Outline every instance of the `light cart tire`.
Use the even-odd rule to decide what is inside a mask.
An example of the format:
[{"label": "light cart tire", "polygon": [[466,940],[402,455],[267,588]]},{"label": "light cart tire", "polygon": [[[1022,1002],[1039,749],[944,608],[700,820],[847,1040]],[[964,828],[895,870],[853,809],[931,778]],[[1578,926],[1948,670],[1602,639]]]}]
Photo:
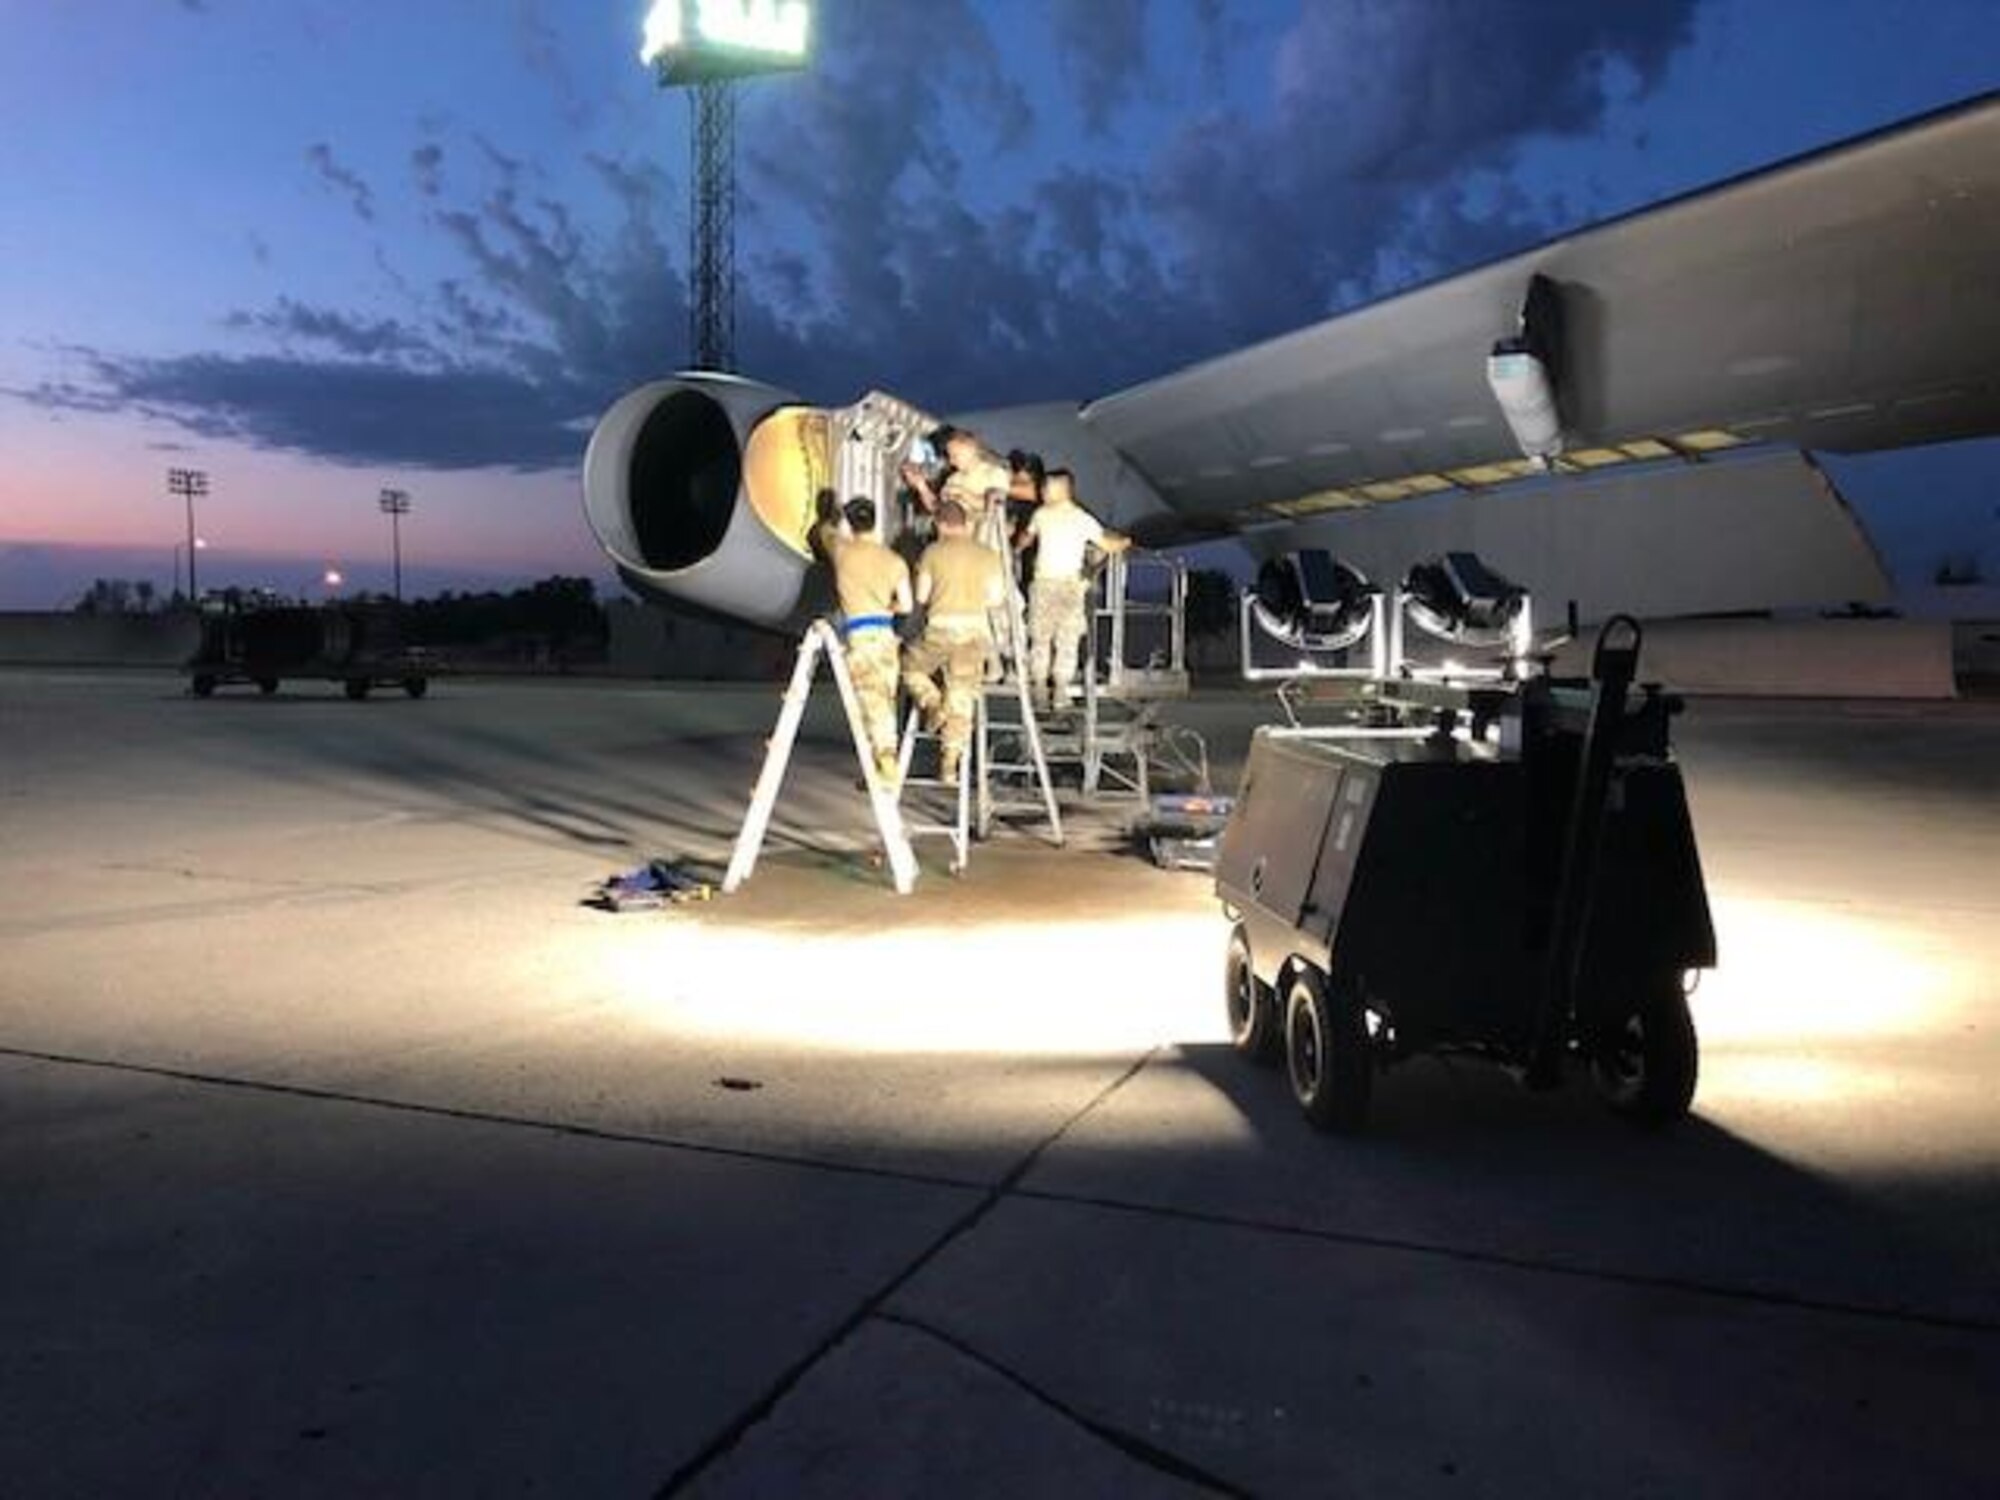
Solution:
[{"label": "light cart tire", "polygon": [[1371,1097],[1373,1061],[1364,1011],[1358,998],[1330,984],[1313,969],[1300,966],[1285,985],[1284,1028],[1286,1071],[1294,1098],[1310,1123],[1319,1129],[1340,1134],[1357,1134],[1365,1126]]},{"label": "light cart tire", "polygon": [[1224,978],[1224,998],[1231,1045],[1240,1056],[1260,1065],[1275,1066],[1284,1056],[1283,1030],[1273,989],[1256,978],[1246,929],[1239,923],[1232,928],[1228,940]]},{"label": "light cart tire", "polygon": [[404,680],[402,684],[404,691],[410,699],[421,699],[426,695],[428,688],[428,680],[421,677],[412,677]]},{"label": "light cart tire", "polygon": [[1679,976],[1669,973],[1634,982],[1621,1016],[1605,1030],[1592,1048],[1591,1077],[1598,1094],[1612,1111],[1640,1126],[1656,1127],[1672,1123],[1689,1114],[1698,1079],[1698,1039]]},{"label": "light cart tire", "polygon": [[212,696],[215,690],[217,683],[213,676],[205,675],[196,675],[191,679],[190,690],[195,697],[206,698]]},{"label": "light cart tire", "polygon": [[354,701],[364,700],[369,694],[371,685],[367,679],[347,679],[344,684],[344,691],[347,698]]}]

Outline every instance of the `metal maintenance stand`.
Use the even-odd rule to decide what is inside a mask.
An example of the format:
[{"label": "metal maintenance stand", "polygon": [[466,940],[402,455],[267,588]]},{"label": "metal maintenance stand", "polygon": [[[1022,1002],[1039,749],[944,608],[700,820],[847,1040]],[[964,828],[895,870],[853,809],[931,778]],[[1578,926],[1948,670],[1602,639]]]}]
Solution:
[{"label": "metal maintenance stand", "polygon": [[[1160,720],[1160,703],[1187,696],[1190,682],[1185,659],[1186,568],[1172,559],[1119,552],[1109,557],[1092,586],[1081,672],[1080,708],[1051,719],[1043,731],[1049,759],[1078,765],[1083,795],[1096,802],[1127,801],[1145,804],[1151,796],[1151,764],[1163,747],[1184,761],[1185,743],[1166,743],[1169,733]],[[1130,586],[1135,569],[1159,574],[1157,597],[1140,597]],[[1199,743],[1189,730],[1181,738]]]},{"label": "metal maintenance stand", "polygon": [[1007,580],[1002,625],[1003,676],[1000,681],[983,684],[976,727],[978,765],[976,814],[978,837],[987,838],[997,817],[1013,815],[1039,816],[1047,825],[1051,841],[1060,848],[1064,842],[1061,816],[1050,775],[1042,728],[1036,714],[1026,673],[1027,631],[1022,598],[1017,585],[1016,557],[1002,507],[988,514],[985,539],[1000,552]]}]

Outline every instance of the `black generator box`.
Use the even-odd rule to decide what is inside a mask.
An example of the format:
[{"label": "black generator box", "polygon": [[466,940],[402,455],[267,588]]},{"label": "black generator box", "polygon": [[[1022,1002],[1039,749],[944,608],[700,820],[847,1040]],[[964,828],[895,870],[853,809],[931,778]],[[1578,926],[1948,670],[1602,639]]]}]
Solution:
[{"label": "black generator box", "polygon": [[[1358,1124],[1372,1073],[1410,1054],[1449,1051],[1479,1054],[1550,1083],[1566,1056],[1587,1060],[1613,1103],[1642,1118],[1684,1114],[1693,1092],[1694,1040],[1685,997],[1685,976],[1715,963],[1714,933],[1680,770],[1666,750],[1668,702],[1651,693],[1629,713],[1620,694],[1606,717],[1593,686],[1541,680],[1512,690],[1502,735],[1267,728],[1257,733],[1216,864],[1216,890],[1233,922],[1225,982],[1232,1041],[1246,1056],[1292,1063],[1294,1090],[1317,1124]],[[1325,1086],[1360,1094],[1338,1109],[1324,1098]]]}]

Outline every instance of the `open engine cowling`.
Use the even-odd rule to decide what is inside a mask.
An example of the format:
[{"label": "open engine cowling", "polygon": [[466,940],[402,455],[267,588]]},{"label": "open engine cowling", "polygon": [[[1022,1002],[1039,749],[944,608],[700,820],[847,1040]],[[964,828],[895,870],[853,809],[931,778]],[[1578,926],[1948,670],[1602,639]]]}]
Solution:
[{"label": "open engine cowling", "polygon": [[606,412],[592,433],[583,468],[584,509],[592,530],[627,582],[643,594],[672,598],[752,624],[784,629],[825,604],[809,541],[819,495],[830,474],[826,415],[778,389],[732,376],[701,371],[648,384],[625,395]]}]

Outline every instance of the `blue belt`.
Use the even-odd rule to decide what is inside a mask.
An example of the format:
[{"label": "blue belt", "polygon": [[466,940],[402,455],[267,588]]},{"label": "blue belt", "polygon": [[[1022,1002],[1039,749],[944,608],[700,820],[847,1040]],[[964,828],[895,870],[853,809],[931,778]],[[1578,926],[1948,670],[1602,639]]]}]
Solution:
[{"label": "blue belt", "polygon": [[894,618],[891,614],[875,614],[848,618],[843,624],[842,629],[843,635],[850,635],[859,630],[871,628],[893,628]]}]

